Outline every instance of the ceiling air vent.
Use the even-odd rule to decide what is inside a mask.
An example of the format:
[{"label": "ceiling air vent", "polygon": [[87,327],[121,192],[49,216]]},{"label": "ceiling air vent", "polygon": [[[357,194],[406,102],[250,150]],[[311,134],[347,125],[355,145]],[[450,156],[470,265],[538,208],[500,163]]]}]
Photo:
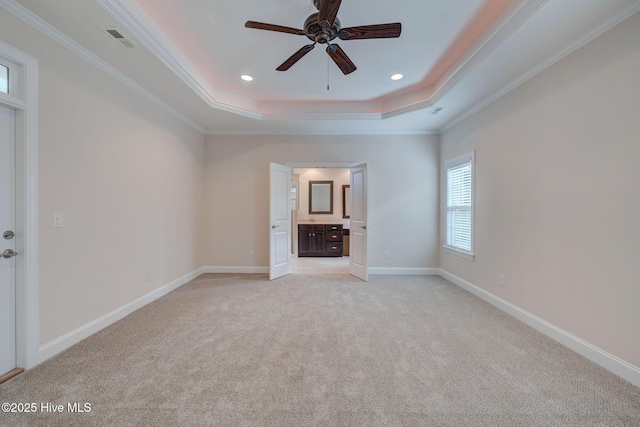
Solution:
[{"label": "ceiling air vent", "polygon": [[124,47],[128,49],[132,49],[137,47],[133,42],[123,35],[117,27],[106,27],[101,29],[107,33],[112,40],[116,41],[119,45]]},{"label": "ceiling air vent", "polygon": [[437,114],[443,110],[445,108],[443,107],[437,107],[439,108],[435,108],[433,111],[432,110],[430,114],[433,115]]}]

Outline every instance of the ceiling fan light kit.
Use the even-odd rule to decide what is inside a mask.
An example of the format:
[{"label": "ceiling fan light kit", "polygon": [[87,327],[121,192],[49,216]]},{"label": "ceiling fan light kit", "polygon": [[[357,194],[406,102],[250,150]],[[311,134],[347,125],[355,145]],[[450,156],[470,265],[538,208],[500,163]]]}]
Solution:
[{"label": "ceiling fan light kit", "polygon": [[326,52],[346,76],[358,69],[340,46],[332,42],[337,38],[344,41],[361,39],[396,38],[400,36],[401,30],[401,23],[392,23],[342,28],[341,23],[337,16],[342,0],[313,0],[314,5],[319,11],[311,15],[304,21],[304,29],[300,29],[252,21],[245,22],[245,28],[259,29],[296,35],[304,35],[314,43],[305,45],[280,65],[276,70],[281,71],[286,71],[314,48],[316,44],[327,44]]}]

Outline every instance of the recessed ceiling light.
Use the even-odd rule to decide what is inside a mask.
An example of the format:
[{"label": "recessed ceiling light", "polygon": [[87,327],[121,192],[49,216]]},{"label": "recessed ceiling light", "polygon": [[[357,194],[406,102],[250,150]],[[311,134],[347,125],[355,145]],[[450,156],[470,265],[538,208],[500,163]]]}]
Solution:
[{"label": "recessed ceiling light", "polygon": [[253,80],[253,77],[249,75],[243,74],[245,75],[241,75],[241,79],[245,81],[249,81],[248,82]]},{"label": "recessed ceiling light", "polygon": [[398,74],[400,73],[396,74],[395,74],[391,76],[391,79],[394,80],[399,80],[403,78],[403,74]]}]

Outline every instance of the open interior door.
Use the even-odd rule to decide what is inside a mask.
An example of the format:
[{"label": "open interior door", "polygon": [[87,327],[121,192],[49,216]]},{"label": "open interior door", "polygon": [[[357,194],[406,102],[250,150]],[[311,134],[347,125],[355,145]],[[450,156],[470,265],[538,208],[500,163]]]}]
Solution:
[{"label": "open interior door", "polygon": [[367,256],[367,168],[365,163],[351,168],[350,177],[351,200],[352,205],[350,222],[351,226],[350,231],[350,251],[349,255],[350,261],[350,274],[355,276],[365,281],[368,281]]},{"label": "open interior door", "polygon": [[290,192],[291,182],[291,168],[287,166],[270,163],[270,252],[269,279],[272,280],[291,273],[291,196]]}]

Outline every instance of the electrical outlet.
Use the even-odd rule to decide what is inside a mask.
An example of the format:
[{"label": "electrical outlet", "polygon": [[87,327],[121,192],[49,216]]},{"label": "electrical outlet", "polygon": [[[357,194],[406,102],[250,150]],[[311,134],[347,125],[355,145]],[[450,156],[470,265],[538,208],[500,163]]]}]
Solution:
[{"label": "electrical outlet", "polygon": [[505,277],[504,275],[500,275],[498,276],[499,280],[499,285],[502,287],[506,286],[505,285]]},{"label": "electrical outlet", "polygon": [[145,275],[145,282],[150,282],[151,278],[151,272],[149,271],[147,271]]},{"label": "electrical outlet", "polygon": [[249,255],[248,255],[250,259],[254,259],[255,257],[255,253],[252,249],[250,252],[249,250]]},{"label": "electrical outlet", "polygon": [[384,257],[384,259],[389,259],[390,257],[390,252],[388,251],[384,251],[383,255]]}]

